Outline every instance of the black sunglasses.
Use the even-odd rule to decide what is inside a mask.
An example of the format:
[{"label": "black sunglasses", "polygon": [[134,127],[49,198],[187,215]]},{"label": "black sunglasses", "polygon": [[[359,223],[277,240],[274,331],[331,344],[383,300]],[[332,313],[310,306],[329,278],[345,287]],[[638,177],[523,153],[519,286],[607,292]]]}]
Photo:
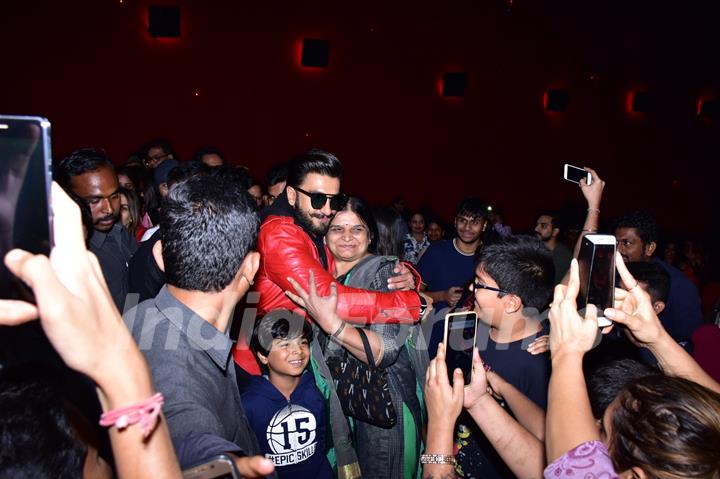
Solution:
[{"label": "black sunglasses", "polygon": [[474,292],[480,289],[484,289],[504,294],[513,294],[506,290],[486,285],[475,280],[472,284]]},{"label": "black sunglasses", "polygon": [[297,191],[306,195],[310,198],[312,208],[318,210],[323,208],[329,199],[330,205],[330,209],[336,211],[341,210],[345,205],[347,201],[347,195],[340,193],[335,195],[323,194],[325,193],[309,192],[297,187],[292,187]]}]

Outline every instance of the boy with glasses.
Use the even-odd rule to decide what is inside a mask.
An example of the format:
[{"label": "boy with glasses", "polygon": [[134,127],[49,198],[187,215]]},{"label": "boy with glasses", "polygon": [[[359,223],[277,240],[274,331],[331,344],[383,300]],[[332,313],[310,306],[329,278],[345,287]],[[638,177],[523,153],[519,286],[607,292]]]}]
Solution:
[{"label": "boy with glasses", "polygon": [[160,139],[156,139],[148,143],[143,147],[141,156],[142,156],[145,167],[151,170],[157,168],[160,164],[166,160],[174,158],[172,147],[168,141]]},{"label": "boy with glasses", "polygon": [[[478,314],[477,345],[484,364],[541,408],[546,409],[550,368],[548,352],[532,356],[527,350],[528,346],[537,338],[548,332],[548,325],[540,313],[546,309],[551,297],[554,281],[554,267],[551,253],[539,239],[527,236],[512,236],[486,247],[480,252],[471,287],[474,309]],[[472,426],[459,425],[458,432],[460,451],[458,455],[458,461],[466,477],[501,478],[514,477],[497,452],[503,445],[491,431],[485,431],[473,421],[464,421]],[[543,455],[542,447],[518,452],[530,460],[529,455]],[[503,400],[500,405],[507,410]]]}]

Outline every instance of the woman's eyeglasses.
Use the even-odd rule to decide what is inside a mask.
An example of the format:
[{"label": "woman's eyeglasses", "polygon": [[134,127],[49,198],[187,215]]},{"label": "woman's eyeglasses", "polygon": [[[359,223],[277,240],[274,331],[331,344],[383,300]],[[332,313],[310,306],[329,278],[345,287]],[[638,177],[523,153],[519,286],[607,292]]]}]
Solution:
[{"label": "woman's eyeglasses", "polygon": [[329,199],[331,210],[338,211],[344,207],[347,201],[347,195],[340,193],[335,195],[331,195],[323,193],[311,192],[306,191],[298,187],[292,187],[297,191],[308,196],[310,200],[312,208],[318,210],[322,209]]}]

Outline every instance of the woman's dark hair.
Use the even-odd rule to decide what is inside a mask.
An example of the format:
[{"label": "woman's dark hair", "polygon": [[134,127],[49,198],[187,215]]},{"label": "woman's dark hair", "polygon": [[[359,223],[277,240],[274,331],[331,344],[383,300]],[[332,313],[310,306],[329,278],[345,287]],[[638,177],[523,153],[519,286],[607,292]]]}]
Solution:
[{"label": "woman's dark hair", "polygon": [[159,224],[160,220],[160,212],[161,198],[154,185],[151,183],[146,189],[143,196],[145,210],[154,226]]},{"label": "woman's dark hair", "polygon": [[141,206],[139,198],[135,191],[122,187],[118,190],[121,195],[126,196],[131,221],[127,228],[133,238],[136,236],[138,228],[142,218],[141,215]]},{"label": "woman's dark hair", "polygon": [[427,228],[428,220],[427,214],[419,210],[412,212],[412,214],[410,216],[410,222],[415,215],[416,215],[420,216],[425,224],[426,229]]},{"label": "woman's dark hair", "polygon": [[368,229],[368,235],[369,243],[368,252],[372,254],[377,254],[377,245],[378,231],[376,225],[376,220],[371,209],[367,206],[363,200],[357,197],[349,197],[344,207],[337,213],[346,212],[354,212],[364,222]]},{"label": "woman's dark hair", "polygon": [[117,175],[125,175],[130,179],[133,184],[134,190],[140,197],[143,194],[148,185],[152,185],[152,178],[148,171],[144,167],[130,164],[132,165],[124,165],[117,167],[116,171]]},{"label": "woman's dark hair", "polygon": [[394,209],[384,206],[378,206],[373,209],[377,232],[377,239],[375,242],[375,254],[386,256],[394,256],[402,259],[404,253],[402,231],[402,217]]},{"label": "woman's dark hair", "polygon": [[612,426],[608,440],[609,451],[617,470],[622,471],[637,467],[641,468],[648,477],[662,479],[678,479],[682,478],[715,479],[720,473],[720,394],[684,378],[656,374],[635,380],[619,395],[618,404],[613,412],[611,422]]}]

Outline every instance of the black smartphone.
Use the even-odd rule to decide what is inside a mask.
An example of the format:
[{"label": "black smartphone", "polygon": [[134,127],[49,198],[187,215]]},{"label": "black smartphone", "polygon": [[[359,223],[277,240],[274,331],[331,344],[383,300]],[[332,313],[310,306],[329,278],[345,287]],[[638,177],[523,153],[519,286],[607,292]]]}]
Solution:
[{"label": "black smartphone", "polygon": [[470,311],[449,313],[445,317],[444,342],[446,350],[446,362],[449,380],[452,385],[454,370],[458,368],[462,369],[465,385],[469,384],[471,379],[473,350],[476,341],[477,325],[477,313]]},{"label": "black smartphone", "polygon": [[583,239],[578,259],[580,286],[580,294],[578,298],[578,308],[583,308],[590,304],[596,305],[598,312],[598,321],[600,328],[613,324],[610,320],[604,317],[603,310],[614,306],[615,264],[616,238],[612,235],[585,235]]},{"label": "black smartphone", "polygon": [[31,291],[4,266],[4,256],[11,249],[20,248],[35,254],[48,254],[53,244],[52,235],[52,210],[50,204],[51,171],[50,123],[47,119],[39,117],[0,115],[0,299],[11,299],[34,300]]},{"label": "black smartphone", "polygon": [[233,459],[229,456],[225,454],[220,454],[209,459],[205,462],[187,469],[183,470],[183,479],[242,479],[242,478]]}]

